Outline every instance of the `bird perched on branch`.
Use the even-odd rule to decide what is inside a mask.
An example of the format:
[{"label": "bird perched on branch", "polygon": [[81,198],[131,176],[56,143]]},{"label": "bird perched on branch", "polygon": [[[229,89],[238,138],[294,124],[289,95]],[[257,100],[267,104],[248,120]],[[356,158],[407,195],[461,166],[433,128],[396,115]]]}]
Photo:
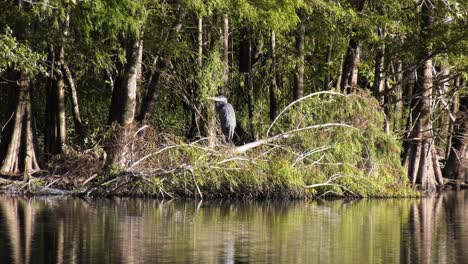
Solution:
[{"label": "bird perched on branch", "polygon": [[218,95],[218,96],[209,98],[216,102],[216,104],[215,108],[220,120],[221,125],[221,129],[223,133],[228,140],[228,141],[232,141],[234,133],[236,126],[236,119],[235,112],[233,106],[229,103],[228,102],[226,97],[222,95]]}]

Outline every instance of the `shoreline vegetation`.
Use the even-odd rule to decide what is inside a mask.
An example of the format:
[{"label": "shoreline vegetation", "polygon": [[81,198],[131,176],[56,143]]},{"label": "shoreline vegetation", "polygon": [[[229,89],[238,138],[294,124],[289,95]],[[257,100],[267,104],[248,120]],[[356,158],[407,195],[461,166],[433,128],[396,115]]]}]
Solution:
[{"label": "shoreline vegetation", "polygon": [[[188,143],[171,135],[160,135],[149,126],[139,127],[128,142],[118,143],[129,145],[132,150],[127,167],[109,167],[103,172],[106,162],[104,146],[98,145],[80,152],[64,145],[64,153],[49,161],[55,171],[42,177],[33,177],[27,182],[2,180],[0,184],[3,193],[97,196],[125,195],[132,196],[148,196],[162,198],[181,198],[185,197],[202,198],[286,198],[295,199],[325,197],[346,197],[351,198],[374,197],[398,197],[419,196],[418,192],[411,190],[410,183],[400,162],[400,147],[394,134],[384,132],[384,117],[376,100],[369,95],[346,95],[334,92],[313,93],[304,100],[289,105],[278,117],[270,127],[275,136],[238,146],[222,143],[219,137],[217,145],[209,146],[207,137]],[[289,125],[300,119],[301,128],[285,130]],[[113,134],[112,128],[108,133]],[[339,108],[332,107],[339,104]]]},{"label": "shoreline vegetation", "polygon": [[20,0],[0,2],[0,147],[0,192],[12,194],[49,194],[87,196],[141,196],[165,198],[259,198],[297,199],[331,197],[404,197],[430,194],[448,187],[465,188],[468,183],[468,89],[467,26],[468,8],[463,1],[423,1],[313,0],[263,1],[201,0],[162,1],[156,0]]}]

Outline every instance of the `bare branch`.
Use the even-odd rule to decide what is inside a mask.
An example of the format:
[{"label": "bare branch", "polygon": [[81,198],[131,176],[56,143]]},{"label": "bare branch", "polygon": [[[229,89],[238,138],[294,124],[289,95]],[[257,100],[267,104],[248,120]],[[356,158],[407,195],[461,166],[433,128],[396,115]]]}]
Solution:
[{"label": "bare branch", "polygon": [[9,119],[7,121],[2,127],[1,132],[3,132],[6,127],[12,119],[14,117],[15,113],[16,112],[13,112]]},{"label": "bare branch", "polygon": [[172,146],[168,146],[161,149],[155,152],[149,154],[140,159],[131,165],[128,170],[130,170],[141,162],[147,159],[152,156],[159,154],[169,149],[179,147],[178,145],[174,145]]},{"label": "bare branch", "polygon": [[299,162],[311,155],[316,153],[324,151],[329,149],[332,147],[327,146],[323,147],[322,145],[322,147],[315,149],[312,150],[304,154],[297,158],[295,162],[291,165],[293,167]]},{"label": "bare branch", "polygon": [[340,186],[335,183],[333,183],[333,181],[339,178],[341,178],[343,177],[342,174],[335,174],[331,176],[326,182],[309,185],[306,185],[305,188],[314,188],[326,186]]},{"label": "bare branch", "polygon": [[291,103],[282,110],[273,121],[267,131],[266,136],[268,136],[271,129],[277,121],[282,114],[287,110],[294,105],[311,97],[323,94],[337,95],[342,96],[347,96],[341,93],[329,91],[320,91],[322,92],[318,92],[310,94],[299,99]]},{"label": "bare branch", "polygon": [[354,129],[358,129],[350,125],[341,123],[328,123],[326,124],[314,125],[289,131],[269,138],[260,140],[253,142],[251,142],[241,146],[235,148],[235,152],[240,153],[246,152],[246,151],[257,147],[274,141],[280,139],[287,138],[293,134],[299,132],[312,129],[330,127],[346,127]]}]

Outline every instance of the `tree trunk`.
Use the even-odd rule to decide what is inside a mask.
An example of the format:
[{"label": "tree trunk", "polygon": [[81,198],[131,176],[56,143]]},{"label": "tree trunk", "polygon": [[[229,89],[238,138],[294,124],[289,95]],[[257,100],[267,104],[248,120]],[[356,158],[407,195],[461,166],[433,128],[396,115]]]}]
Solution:
[{"label": "tree trunk", "polygon": [[210,147],[214,146],[216,142],[216,117],[215,104],[208,104],[206,107],[206,117],[205,127],[206,135],[208,138],[208,143]]},{"label": "tree trunk", "polygon": [[431,155],[431,148],[433,147],[432,126],[432,117],[431,119],[432,111],[432,60],[428,58],[421,69],[421,73],[419,74],[421,77],[418,87],[418,92],[421,96],[419,104],[419,117],[417,121],[419,124],[419,129],[417,132],[417,139],[421,145],[421,152],[420,163],[417,177],[418,177],[420,183],[423,190],[427,190],[429,192],[435,190],[435,182],[434,173]]},{"label": "tree trunk", "polygon": [[136,76],[137,86],[140,87],[141,87],[142,79],[142,75],[143,57],[143,50],[144,52],[143,45],[143,40],[141,39],[139,44],[138,57],[136,69]]},{"label": "tree trunk", "polygon": [[[53,82],[53,85],[48,87],[49,89],[47,94],[48,98],[46,106],[47,119],[46,134],[45,148],[45,152],[49,154],[58,154],[62,153],[64,144],[66,144],[67,135],[66,118],[66,110],[65,85],[64,76],[67,77],[63,68],[65,64],[65,50],[64,46],[69,37],[69,30],[71,6],[68,3],[67,7],[65,21],[63,27],[62,41],[59,54],[59,67],[55,75],[51,75],[50,77]],[[55,66],[52,66],[52,72],[53,70]],[[52,54],[55,51],[51,50]]]},{"label": "tree trunk", "polygon": [[411,70],[403,72],[402,81],[402,96],[403,96],[402,100],[404,111],[408,110],[411,108],[411,104],[413,100],[413,91],[415,87],[416,76],[417,74],[415,70]]},{"label": "tree trunk", "polygon": [[[212,104],[210,101],[207,106],[206,104],[202,104],[200,96],[200,88],[198,83],[194,83],[193,94],[194,100],[192,108],[192,126],[190,134],[192,138],[209,137],[208,144],[210,145],[214,145],[216,136],[213,122],[216,121],[212,116],[216,116],[215,115],[212,108]],[[203,64],[204,48],[204,43],[203,20],[201,17],[197,19],[197,41],[196,45],[198,48],[197,54],[197,58],[198,70],[202,71]]]},{"label": "tree trunk", "polygon": [[224,14],[223,21],[222,46],[224,48],[222,49],[223,53],[223,73],[222,77],[223,93],[226,97],[229,97],[229,89],[228,85],[229,77],[229,23],[228,16]]},{"label": "tree trunk", "polygon": [[[159,61],[157,68],[153,74],[151,83],[148,85],[146,93],[143,98],[139,113],[136,118],[137,122],[147,123],[153,111],[159,85],[160,76],[167,70],[171,64],[172,54],[166,53],[163,57],[163,59]],[[180,9],[172,26],[171,31],[166,39],[166,42],[176,42],[178,33],[182,27],[182,21],[185,14],[184,10]]]},{"label": "tree trunk", "polygon": [[134,122],[136,98],[136,91],[137,71],[136,71],[138,59],[139,41],[130,37],[125,41],[126,55],[126,63],[120,67],[121,69],[116,79],[112,97],[110,114],[109,119],[109,124],[116,122],[122,126],[126,126]]},{"label": "tree trunk", "polygon": [[[57,140],[56,145],[59,149],[60,153],[62,151],[62,147],[66,142],[67,135],[66,122],[66,111],[65,84],[62,73],[60,73],[59,79],[57,82],[56,92],[57,98],[57,125],[56,123],[57,129]],[[64,49],[62,46],[60,54],[60,62],[63,66],[64,60]]]},{"label": "tree trunk", "polygon": [[435,143],[433,140],[433,145],[431,149],[431,155],[434,171],[435,181],[436,179],[437,185],[441,188],[445,187],[444,186],[443,176],[441,168],[439,162],[439,158],[437,152],[436,145],[435,147]]},{"label": "tree trunk", "polygon": [[341,88],[342,77],[342,73],[344,69],[344,58],[343,53],[340,58],[340,66],[337,72],[335,73],[337,80],[335,85],[335,89],[338,91],[344,91]]},{"label": "tree trunk", "polygon": [[[348,93],[352,92],[357,88],[358,72],[358,67],[360,60],[360,46],[359,41],[352,36],[349,41],[349,43],[345,58],[344,59],[341,81],[341,85],[340,86],[342,91]],[[362,12],[365,6],[366,0],[357,0],[355,4],[354,8],[358,14]],[[355,32],[355,28],[351,31]]]},{"label": "tree trunk", "polygon": [[271,123],[276,118],[278,105],[277,96],[277,88],[278,90],[276,78],[277,77],[276,66],[276,38],[275,31],[271,31],[270,47],[271,57],[271,71],[270,75],[271,81],[270,79],[269,100],[269,116]]},{"label": "tree trunk", "polygon": [[[198,89],[199,90],[198,84],[194,82],[192,91],[192,95],[194,98],[194,102],[192,107],[191,122],[191,126],[189,134],[189,138],[200,138],[203,134],[204,128],[203,106],[201,106],[199,95]],[[203,65],[203,20],[200,16],[197,20],[197,42],[196,44],[198,48],[197,53],[197,61],[198,69],[201,70]]]},{"label": "tree trunk", "polygon": [[[432,61],[429,57],[430,53],[430,49],[426,47],[421,54],[421,58],[429,58],[418,68],[418,79],[413,96],[414,106],[410,114],[415,126],[411,129],[408,147],[412,149],[408,153],[416,156],[412,157],[414,163],[410,164],[408,173],[413,183],[419,183],[423,191],[431,192],[436,189],[436,181],[438,181],[439,187],[443,188],[443,183],[439,177],[438,172],[439,171],[437,159],[437,155],[434,144],[432,125],[432,89],[433,91]],[[429,6],[425,2],[422,6],[422,17],[423,21],[421,25],[423,32],[433,24],[433,5]]]},{"label": "tree trunk", "polygon": [[109,124],[117,123],[116,131],[111,140],[108,153],[107,166],[117,166],[124,167],[128,162],[128,157],[130,153],[128,141],[129,142],[133,133],[133,123],[135,114],[137,81],[137,67],[140,41],[130,36],[124,43],[126,50],[126,63],[118,68],[121,69],[116,79],[115,85],[112,96],[109,120]]},{"label": "tree trunk", "polygon": [[35,132],[33,128],[33,115],[31,105],[31,89],[29,83],[29,76],[25,71],[21,71],[19,78],[19,87],[11,87],[14,89],[11,94],[15,95],[14,109],[10,109],[14,117],[4,131],[2,143],[4,147],[2,161],[0,168],[0,175],[17,175],[22,173],[24,181],[28,180],[31,173],[40,169],[38,165],[36,140]]},{"label": "tree trunk", "polygon": [[300,22],[296,31],[296,48],[297,56],[299,60],[296,66],[294,80],[293,101],[297,100],[303,97],[304,93],[304,71],[305,57],[304,53],[305,37],[305,26],[302,17]]},{"label": "tree trunk", "polygon": [[396,65],[397,63],[396,69],[394,69],[395,79],[395,83],[394,88],[396,96],[396,102],[394,106],[394,131],[400,131],[401,127],[401,123],[400,121],[402,117],[403,107],[403,65],[401,60],[397,60]]},{"label": "tree trunk", "polygon": [[[49,154],[58,154],[62,153],[62,148],[65,143],[66,145],[66,129],[65,84],[62,72],[58,70],[48,78],[52,79],[47,91],[46,114],[46,129],[45,152]],[[64,60],[64,48],[62,47],[59,54],[59,64],[63,66]],[[54,71],[54,66],[52,66],[52,71]]]},{"label": "tree trunk", "polygon": [[[59,62],[61,66],[61,72],[59,76],[65,77],[66,82],[70,90],[73,119],[73,122],[75,126],[75,129],[81,142],[87,137],[86,129],[81,119],[80,111],[78,101],[78,96],[76,90],[76,84],[73,79],[73,75],[68,65],[65,61],[65,52],[63,47],[69,40],[70,30],[70,19],[71,7],[70,2],[67,6],[67,11],[65,21],[63,28],[62,47],[60,51],[60,55]],[[65,112],[62,113],[65,114]]]},{"label": "tree trunk", "polygon": [[254,117],[255,107],[254,100],[255,102],[254,94],[252,66],[252,57],[253,53],[252,40],[251,32],[249,29],[248,38],[248,71],[246,75],[245,74],[246,79],[248,94],[248,111],[249,121],[250,131],[253,139],[256,140],[258,139],[258,136],[255,124],[254,123]]},{"label": "tree trunk", "polygon": [[410,149],[411,141],[407,140],[413,135],[411,134],[414,129],[415,122],[413,119],[417,117],[415,109],[415,105],[417,104],[417,100],[413,96],[413,92],[415,88],[415,82],[417,73],[414,69],[410,71],[406,71],[403,75],[402,86],[403,92],[402,90],[403,98],[402,102],[403,104],[402,115],[404,115],[408,112],[404,134],[403,148],[402,159],[402,163],[404,167],[408,168],[410,161]]},{"label": "tree trunk", "polygon": [[[383,106],[385,117],[385,129],[386,133],[390,133],[390,128],[392,115],[391,110],[390,104],[391,96],[391,91],[388,74],[387,73],[383,80],[384,87],[383,92],[384,93],[383,100]],[[390,72],[390,68],[389,70],[390,64],[387,63],[386,67],[384,66],[386,69],[387,67],[387,72]],[[378,99],[381,101],[382,103],[382,99]]]},{"label": "tree trunk", "polygon": [[468,167],[468,120],[468,97],[462,97],[460,101],[460,109],[457,114],[457,118],[454,125],[454,133],[452,137],[452,143],[446,164],[444,168],[443,175],[447,178],[456,179],[462,182],[468,182],[468,177],[467,173]]},{"label": "tree trunk", "polygon": [[201,68],[203,64],[203,20],[200,16],[200,18],[198,18],[197,35],[198,56],[197,57],[198,66]]},{"label": "tree trunk", "polygon": [[353,92],[356,88],[357,84],[358,69],[358,65],[360,60],[360,48],[359,44],[355,39],[351,39],[348,47],[346,55],[344,59],[343,68],[341,79],[341,90],[344,92],[349,93]]},{"label": "tree trunk", "polygon": [[[455,121],[452,114],[450,106],[447,101],[451,99],[448,97],[449,91],[449,80],[448,80],[450,72],[448,67],[447,62],[442,61],[438,78],[438,85],[437,94],[439,102],[440,115],[439,124],[440,130],[439,135],[441,138],[445,138],[449,139],[449,135],[451,128],[451,123]],[[449,153],[444,153],[444,157],[448,157]],[[446,148],[445,151],[449,150],[449,148]],[[447,145],[451,145],[448,142]]]},{"label": "tree trunk", "polygon": [[156,100],[160,77],[167,69],[167,65],[160,59],[156,64],[156,70],[155,68],[150,77],[150,81],[148,81],[147,89],[141,104],[140,110],[136,118],[138,122],[146,123],[149,119],[151,114],[153,111],[154,105]]},{"label": "tree trunk", "polygon": [[[210,100],[202,101],[207,98],[202,98],[202,94],[200,83],[196,82],[193,82],[192,97],[192,121],[191,136],[197,138],[206,136],[209,147],[213,147],[216,142],[216,120],[215,104]],[[197,19],[197,36],[195,45],[197,48],[197,57],[198,71],[202,72],[204,64],[203,59],[204,56],[211,56],[208,52],[214,48],[217,43],[212,43],[210,33],[214,28],[206,24],[204,32],[204,22],[201,17]],[[215,90],[205,91],[204,93],[208,92],[208,96],[216,96],[217,87]],[[218,38],[222,40],[222,31]],[[204,47],[208,46],[208,48]]]},{"label": "tree trunk", "polygon": [[[385,62],[384,63],[385,53],[385,46],[386,45],[382,44],[378,47],[378,49],[376,53],[374,75],[374,82],[373,93],[376,98],[382,105],[382,99],[381,101],[384,85],[383,75]],[[384,35],[383,34],[383,29],[379,26],[377,30],[379,35],[380,39],[383,39]]]},{"label": "tree trunk", "polygon": [[65,75],[67,82],[68,86],[70,89],[70,93],[72,109],[73,118],[75,129],[79,137],[80,141],[85,141],[83,140],[87,137],[87,133],[86,128],[83,123],[81,119],[81,116],[79,108],[78,97],[76,88],[76,84],[73,78],[72,72],[71,71],[66,63],[65,62],[62,66],[63,75]]},{"label": "tree trunk", "polygon": [[[453,138],[455,121],[457,121],[451,119],[448,125],[448,129],[447,142],[445,152],[445,159],[448,160],[452,147],[453,140],[451,139]],[[450,112],[454,113],[458,112],[459,106],[460,108],[459,101],[459,97],[455,92],[452,102]],[[453,84],[453,91],[457,91],[460,90],[460,76],[459,76],[454,79]]]},{"label": "tree trunk", "polygon": [[328,47],[327,52],[326,60],[327,70],[325,81],[323,89],[326,90],[330,90],[331,84],[331,73],[329,72],[330,70],[330,64],[332,59],[333,45],[333,40],[332,40]]}]

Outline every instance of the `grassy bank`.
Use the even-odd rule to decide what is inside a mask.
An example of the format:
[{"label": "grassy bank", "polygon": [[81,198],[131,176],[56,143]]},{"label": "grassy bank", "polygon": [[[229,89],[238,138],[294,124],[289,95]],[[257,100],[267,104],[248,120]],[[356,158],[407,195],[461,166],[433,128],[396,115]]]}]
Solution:
[{"label": "grassy bank", "polygon": [[393,197],[417,195],[410,188],[405,172],[400,163],[400,147],[394,135],[384,131],[385,121],[384,116],[376,101],[367,95],[350,96],[323,94],[308,98],[287,108],[271,126],[259,127],[265,137],[257,146],[248,149],[222,144],[208,145],[206,138],[187,144],[184,139],[155,131],[149,127],[141,128],[130,143],[132,151],[129,157],[130,162],[126,168],[111,168],[102,173],[106,157],[104,149],[98,144],[86,150],[77,150],[66,148],[65,154],[51,159],[48,172],[41,176],[34,177],[27,183],[4,180],[0,183],[4,192],[28,193],[59,193],[82,195],[129,195],[167,197],[271,198],[306,198],[327,196],[352,197]]}]

